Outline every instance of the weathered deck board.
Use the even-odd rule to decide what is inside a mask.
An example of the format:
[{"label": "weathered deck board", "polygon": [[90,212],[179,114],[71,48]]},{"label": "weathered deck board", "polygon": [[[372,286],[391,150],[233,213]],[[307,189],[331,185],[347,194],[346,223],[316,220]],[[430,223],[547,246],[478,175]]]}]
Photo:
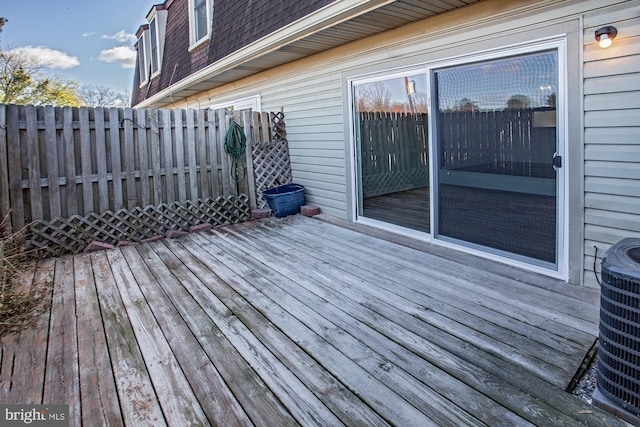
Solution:
[{"label": "weathered deck board", "polygon": [[[250,269],[241,270],[243,262],[233,257],[225,256],[225,252],[231,251],[231,247],[220,247],[195,239],[195,245],[189,247],[192,251],[196,250],[203,257],[200,247],[208,251],[213,250],[216,254],[216,258],[205,255],[205,260],[210,260],[216,274],[222,274],[220,266],[227,265],[234,270],[241,268],[240,272],[224,272],[224,280],[234,284],[234,289],[272,321],[278,327],[291,336],[282,338],[275,348],[281,345],[291,346],[289,340],[296,342],[306,351],[319,357],[324,361],[323,365],[332,367],[329,371],[339,378],[349,374],[353,380],[349,385],[356,390],[362,399],[372,399],[371,404],[377,407],[379,412],[393,420],[402,413],[406,420],[423,425],[428,422],[428,418],[416,411],[381,381],[368,374],[348,357],[333,348],[329,342],[330,336],[327,331],[332,332],[337,328],[328,326],[315,335],[309,328],[278,307],[278,303],[268,295],[267,291],[278,272],[273,270],[265,276],[262,271]],[[363,411],[367,412],[361,401],[353,402],[351,411]],[[257,279],[261,286],[254,288],[247,280],[253,281]],[[366,418],[361,415],[357,418],[364,422]],[[334,403],[334,399],[329,398],[326,403]],[[285,356],[284,360],[292,363],[289,357]],[[277,296],[284,299],[283,293]],[[269,280],[261,280],[266,276]],[[207,247],[201,246],[206,243]]]},{"label": "weathered deck board", "polygon": [[[181,305],[194,304],[186,299],[190,296],[169,294],[162,291],[168,287],[166,281],[171,280],[171,271],[146,247],[140,247],[140,254],[132,247],[124,248],[122,252],[128,264],[132,267],[132,271],[160,327],[164,332],[168,342],[180,366],[198,366],[198,370],[185,369],[184,373],[195,394],[207,398],[199,400],[209,420],[217,420],[225,425],[232,426],[247,425],[247,416],[226,385],[210,359],[190,330],[189,325],[172,303],[173,298]],[[198,321],[187,311],[182,314],[193,324]],[[162,285],[157,287],[156,282]]]},{"label": "weathered deck board", "polygon": [[[47,311],[37,320],[36,327],[25,330],[19,335],[9,336],[8,340],[12,343],[11,347],[2,347],[2,360],[0,364],[0,402],[7,403],[32,403],[37,404],[41,403],[44,384],[44,374],[48,333],[48,328],[50,315]],[[55,264],[51,262],[45,262],[40,265],[38,269],[29,269],[24,275],[25,283],[30,283],[32,279],[35,284],[52,281],[53,277]],[[28,288],[21,291],[32,293]],[[13,375],[16,371],[20,375]],[[38,287],[33,285],[32,290]],[[48,288],[49,293],[53,290]]]},{"label": "weathered deck board", "polygon": [[621,421],[562,391],[597,336],[597,295],[575,288],[570,293],[556,281],[501,267],[482,268],[484,262],[462,254],[463,264],[443,249],[398,244],[316,219],[297,216],[216,228],[211,232],[46,261],[27,280],[54,280],[54,310],[40,319],[41,327],[1,339],[0,368],[0,403],[71,403],[72,425],[226,425],[233,426],[266,425],[431,425],[444,426],[477,425],[626,425]]},{"label": "weathered deck board", "polygon": [[126,262],[121,251],[108,251],[107,257],[112,269],[117,286],[143,358],[167,424],[172,425],[206,425],[206,417],[179,365],[174,354],[165,337],[164,333],[170,334],[162,330],[150,307],[151,300],[147,302],[138,285],[132,272],[143,267],[143,263],[138,264],[139,258],[128,258]]},{"label": "weathered deck board", "polygon": [[[164,262],[159,262],[148,246],[139,250],[148,261],[150,269],[158,279],[160,285],[179,311],[229,388],[249,417],[257,425],[292,425],[296,424],[291,415],[280,403],[274,394],[255,372],[249,363],[225,336],[214,320],[219,316],[232,316],[231,311],[225,310],[216,315],[215,310],[210,308],[209,292],[192,272],[185,268],[181,257],[171,256],[164,257]],[[156,250],[162,250],[164,246],[156,245]],[[212,275],[209,280],[217,280]],[[209,318],[208,313],[215,313]]]},{"label": "weathered deck board", "polygon": [[[327,301],[335,302],[336,295],[322,297],[312,293],[298,293],[297,285],[310,289],[314,288],[313,279],[308,278],[309,272],[303,264],[296,266],[284,265],[280,258],[275,269],[269,260],[275,252],[266,252],[259,257],[255,254],[256,260],[250,264],[260,276],[269,278],[268,282],[259,285],[260,291],[271,298],[260,306],[266,312],[279,311],[276,304],[280,305],[285,311],[277,317],[285,316],[296,318],[325,341],[318,347],[312,347],[308,342],[310,332],[297,332],[295,340],[303,342],[307,351],[318,355],[320,363],[342,380],[348,378],[350,384],[363,399],[372,399],[368,403],[390,419],[393,424],[407,423],[406,400],[422,412],[414,421],[423,426],[428,421],[422,417],[431,418],[435,425],[479,425],[479,420],[459,409],[445,398],[402,369],[393,369],[393,363],[384,353],[403,353],[402,349],[389,348],[389,344],[364,324],[360,324],[346,312],[331,308]],[[241,264],[240,260],[248,261],[240,249],[225,245],[220,251],[234,254],[235,258],[219,260],[236,267]],[[451,395],[457,394],[465,401],[469,396],[462,392],[473,394],[473,390],[463,386],[452,391]],[[288,333],[296,333],[289,324],[277,325]],[[431,366],[430,382],[436,382],[438,375]],[[348,359],[335,359],[340,352],[344,352]],[[368,336],[365,344],[359,341],[356,336]],[[411,359],[410,355],[405,353],[398,356]],[[511,414],[501,413],[507,421]],[[444,381],[449,383],[450,377],[445,375]],[[519,419],[514,425],[522,424],[523,420]],[[355,329],[356,337],[348,332]],[[261,269],[260,262],[269,268]],[[251,276],[250,270],[243,273]],[[232,239],[226,242],[233,245]]]},{"label": "weathered deck board", "polygon": [[81,396],[82,420],[85,425],[89,424],[117,426],[122,424],[122,416],[118,400],[113,397],[117,395],[116,387],[111,369],[111,361],[107,345],[107,340],[101,315],[91,258],[87,256],[74,258],[75,286],[75,292],[77,301],[76,312],[78,329],[79,373]]},{"label": "weathered deck board", "polygon": [[[579,410],[568,396],[564,394],[558,395],[556,387],[550,387],[554,377],[541,382],[536,376],[523,375],[521,364],[513,352],[503,353],[470,346],[474,339],[457,339],[451,333],[450,327],[443,333],[438,333],[442,329],[427,327],[415,313],[390,313],[389,306],[393,299],[388,295],[375,301],[375,291],[368,289],[354,290],[357,283],[346,280],[349,270],[361,274],[372,266],[347,266],[338,277],[327,276],[326,267],[322,269],[322,264],[327,262],[334,267],[340,265],[340,257],[346,260],[347,254],[339,254],[333,259],[327,253],[322,254],[316,265],[308,259],[293,262],[304,266],[308,271],[323,272],[318,275],[327,277],[326,285],[343,283],[335,286],[348,294],[361,305],[368,307],[375,311],[369,318],[369,322],[377,324],[378,328],[392,339],[399,338],[413,351],[421,355],[425,360],[433,360],[435,364],[444,365],[444,369],[449,372],[456,372],[456,376],[465,378],[465,380],[489,395],[495,395],[487,384],[495,384],[495,378],[482,378],[482,368],[519,388],[514,390],[503,389],[498,392],[498,399],[502,399],[505,405],[511,404],[514,411],[526,407],[525,402],[533,400],[528,396],[523,394],[518,390],[525,390],[533,396],[534,406],[537,399],[544,401],[550,407],[543,410],[539,408],[535,410],[538,419],[532,420],[537,424],[547,424],[552,420],[559,420],[557,411]],[[235,240],[243,239],[245,245],[259,244],[264,252],[278,257],[277,265],[282,263],[281,257],[290,257],[293,251],[303,252],[311,243],[317,251],[314,234],[310,234],[304,244],[297,249],[291,247],[286,243],[296,239],[294,235],[303,227],[297,227],[293,231],[287,228],[279,231],[288,237],[283,239],[269,232],[267,239],[277,243],[272,247],[267,240],[256,237],[261,233],[256,227],[252,227],[250,235],[236,235]],[[367,285],[402,286],[393,282],[393,278],[385,276],[383,281],[370,277],[362,283]],[[571,375],[589,347],[585,346],[582,351],[576,350],[573,354],[574,367],[563,375]],[[379,274],[386,268],[376,257],[375,271]],[[341,300],[337,294],[325,296],[326,300],[334,302]],[[412,303],[408,298],[400,308],[405,311]],[[402,340],[407,334],[406,328],[418,334]],[[377,316],[377,313],[395,321],[385,322]],[[455,320],[450,318],[449,323],[440,326],[455,326]],[[420,341],[428,351],[413,344]],[[554,374],[562,376],[563,372],[557,369]],[[556,386],[563,387],[567,384],[562,381]],[[294,279],[293,283],[300,284],[300,279]],[[391,274],[397,274],[397,271],[391,270]],[[414,299],[419,295],[413,292]],[[477,369],[471,368],[474,364]]]},{"label": "weathered deck board", "polygon": [[[257,338],[248,325],[242,321],[242,312],[237,313],[226,306],[223,300],[226,296],[218,294],[221,289],[217,288],[220,279],[210,273],[206,276],[207,282],[202,282],[198,277],[193,277],[189,284],[199,289],[189,289],[197,292],[195,295],[198,302],[220,330],[262,380],[272,391],[297,421],[304,425],[318,425],[322,421],[331,424],[340,423],[337,419],[315,395],[308,390],[305,386],[287,367],[282,361],[275,357],[268,347]],[[206,292],[207,288],[213,291],[215,292]],[[245,375],[254,375],[251,371]],[[204,288],[205,292],[200,291]]]},{"label": "weathered deck board", "polygon": [[[340,416],[341,420],[346,421],[351,424],[357,421],[372,425],[386,425],[383,419],[378,416],[369,408],[358,407],[359,399],[323,369],[316,364],[313,359],[277,328],[272,326],[267,319],[248,302],[241,299],[240,295],[231,288],[227,287],[224,283],[234,283],[236,289],[250,288],[243,275],[235,275],[227,263],[221,263],[218,259],[211,257],[203,257],[202,252],[194,242],[182,240],[182,246],[172,242],[166,242],[170,249],[159,246],[154,248],[163,259],[178,256],[188,269],[198,276],[205,278],[210,276],[212,272],[207,266],[215,265],[215,274],[224,281],[209,281],[209,287],[214,287],[216,294],[223,299],[226,306],[247,325],[257,325],[252,330],[287,367],[298,377],[304,379],[305,385],[315,393],[320,393],[332,397],[325,403]],[[251,299],[261,297],[254,291]],[[298,325],[290,325],[293,329]],[[190,249],[191,253],[186,251]]]},{"label": "weathered deck board", "polygon": [[111,369],[115,379],[122,416],[125,425],[166,425],[165,420],[147,370],[123,302],[116,288],[117,278],[112,271],[106,253],[99,253],[91,256],[100,305],[111,361]]},{"label": "weathered deck board", "polygon": [[[495,303],[503,303],[508,313],[518,312],[518,316],[539,315],[545,322],[558,322],[571,328],[585,331],[590,336],[597,331],[597,323],[590,317],[593,309],[597,308],[597,300],[587,303],[575,304],[575,298],[560,294],[554,294],[554,298],[550,298],[548,290],[530,286],[525,282],[509,279],[502,275],[481,271],[476,267],[466,265],[455,261],[393,245],[378,246],[373,244],[371,238],[362,234],[340,230],[340,232],[329,234],[328,238],[332,240],[338,249],[357,251],[375,258],[380,258],[394,262],[400,275],[414,277],[418,280],[425,280],[425,276],[435,279],[429,282],[429,286],[455,281],[453,290],[458,290],[461,297],[470,293],[475,297],[483,297],[490,302],[489,307],[495,307]],[[322,224],[311,231],[317,234],[326,228],[327,224]],[[531,297],[532,301],[523,300],[524,297]],[[481,278],[482,288],[477,286]],[[557,326],[550,326],[550,330],[554,330]]]},{"label": "weathered deck board", "polygon": [[[287,241],[298,240],[307,245],[312,242],[314,249],[321,251],[321,261],[331,260],[332,265],[340,267],[373,284],[412,301],[419,301],[422,309],[429,308],[429,312],[439,312],[445,316],[491,337],[500,338],[506,334],[505,343],[520,349],[523,337],[530,343],[532,338],[543,345],[530,348],[540,360],[552,361],[556,352],[574,355],[593,342],[593,335],[577,333],[573,329],[557,323],[551,324],[547,330],[541,328],[550,320],[543,316],[534,329],[530,327],[533,323],[525,324],[533,315],[526,312],[514,310],[513,303],[498,301],[473,288],[466,287],[464,281],[470,280],[478,281],[479,277],[467,276],[466,280],[458,278],[464,268],[450,263],[443,264],[435,257],[413,257],[410,251],[405,251],[399,248],[387,254],[385,249],[373,247],[365,240],[357,240],[359,236],[350,235],[337,240],[313,242],[314,230],[297,227],[293,234],[285,236]],[[516,296],[517,300],[535,290],[521,288]],[[482,274],[482,286],[489,286],[490,275]],[[566,334],[573,338],[576,334],[581,340],[577,343],[566,340]],[[557,296],[566,305],[570,304],[569,299]],[[372,256],[366,257],[354,253],[359,251]],[[380,267],[383,260],[389,261],[384,269]],[[499,289],[498,293],[503,295],[510,291]],[[548,297],[548,293],[538,296],[541,300]],[[504,287],[514,287],[513,283],[504,283]],[[456,272],[443,275],[435,272]],[[375,280],[381,278],[388,279],[383,281]],[[501,325],[499,331],[495,325]]]},{"label": "weathered deck board", "polygon": [[76,304],[74,286],[74,266],[72,257],[64,257],[56,262],[53,298],[49,328],[44,388],[42,403],[51,403],[68,404],[70,408],[70,419],[74,424],[79,425],[81,418],[81,408],[79,382],[78,347],[75,310]]}]

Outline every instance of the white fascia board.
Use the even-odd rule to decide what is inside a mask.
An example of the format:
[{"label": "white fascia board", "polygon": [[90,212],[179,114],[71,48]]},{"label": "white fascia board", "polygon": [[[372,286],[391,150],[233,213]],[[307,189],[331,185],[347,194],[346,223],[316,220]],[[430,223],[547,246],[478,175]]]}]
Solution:
[{"label": "white fascia board", "polygon": [[395,2],[397,0],[338,0],[256,41],[189,76],[145,100],[138,104],[135,108],[142,108],[147,107],[177,91],[185,89],[192,85],[203,81],[222,72],[229,70],[252,59],[287,45],[295,41],[388,4]]}]

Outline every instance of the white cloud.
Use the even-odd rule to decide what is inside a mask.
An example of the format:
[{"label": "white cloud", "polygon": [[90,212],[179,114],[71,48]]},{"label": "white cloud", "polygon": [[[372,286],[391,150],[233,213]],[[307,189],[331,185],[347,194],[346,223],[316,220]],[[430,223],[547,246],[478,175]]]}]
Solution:
[{"label": "white cloud", "polygon": [[63,52],[42,46],[23,46],[25,47],[14,48],[12,51],[29,58],[32,58],[36,60],[41,64],[46,67],[54,69],[69,69],[78,66],[80,63],[77,57],[69,55]]},{"label": "white cloud", "polygon": [[113,62],[121,64],[122,68],[134,68],[136,59],[136,52],[133,48],[125,46],[121,46],[101,51],[99,55],[98,59],[102,61],[111,63]]},{"label": "white cloud", "polygon": [[137,39],[135,34],[129,33],[128,33],[123,29],[112,35],[103,35],[102,38],[105,39],[112,39],[122,43],[127,42],[134,43]]},{"label": "white cloud", "polygon": [[85,37],[90,37],[96,34],[94,33],[96,32],[86,32],[82,34],[82,37],[87,38]]}]

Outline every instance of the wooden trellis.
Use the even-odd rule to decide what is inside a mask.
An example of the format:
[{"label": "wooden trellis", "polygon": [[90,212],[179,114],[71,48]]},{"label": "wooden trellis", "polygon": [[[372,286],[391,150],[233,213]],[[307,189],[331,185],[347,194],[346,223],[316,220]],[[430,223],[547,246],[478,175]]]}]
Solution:
[{"label": "wooden trellis", "polygon": [[263,209],[267,204],[266,200],[262,195],[263,191],[283,184],[290,183],[292,179],[288,147],[288,143],[286,139],[270,141],[252,144],[252,154],[255,176],[257,199],[257,206]]},{"label": "wooden trellis", "polygon": [[195,201],[177,202],[155,206],[137,207],[131,210],[121,209],[116,212],[108,211],[100,214],[94,213],[85,216],[75,215],[69,218],[58,218],[50,222],[40,221],[33,222],[30,227],[31,236],[30,245],[39,251],[38,256],[57,256],[81,251],[90,241],[98,241],[116,245],[120,242],[139,242],[145,239],[164,234],[170,230],[189,231],[190,227],[205,223],[216,225],[245,221],[251,216],[247,195],[242,194],[237,197],[233,196],[210,198]]},{"label": "wooden trellis", "polygon": [[[249,153],[252,179],[255,183],[255,188],[256,200],[255,205],[259,208],[263,208],[267,206],[266,199],[262,196],[263,191],[292,181],[292,177],[284,116],[282,112],[272,113],[269,116],[270,131],[267,138],[263,133],[263,138],[254,138],[250,145]],[[256,129],[256,125],[252,128]]]}]

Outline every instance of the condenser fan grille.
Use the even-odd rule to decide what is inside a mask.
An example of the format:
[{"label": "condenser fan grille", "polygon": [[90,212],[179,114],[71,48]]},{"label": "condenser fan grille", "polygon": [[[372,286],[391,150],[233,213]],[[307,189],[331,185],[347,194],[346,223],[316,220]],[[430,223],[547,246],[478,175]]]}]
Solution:
[{"label": "condenser fan grille", "polygon": [[598,389],[603,395],[619,406],[635,414],[640,416],[640,266],[636,257],[640,248],[640,239],[625,239],[609,249],[603,258],[602,263],[601,301],[599,330]]}]

